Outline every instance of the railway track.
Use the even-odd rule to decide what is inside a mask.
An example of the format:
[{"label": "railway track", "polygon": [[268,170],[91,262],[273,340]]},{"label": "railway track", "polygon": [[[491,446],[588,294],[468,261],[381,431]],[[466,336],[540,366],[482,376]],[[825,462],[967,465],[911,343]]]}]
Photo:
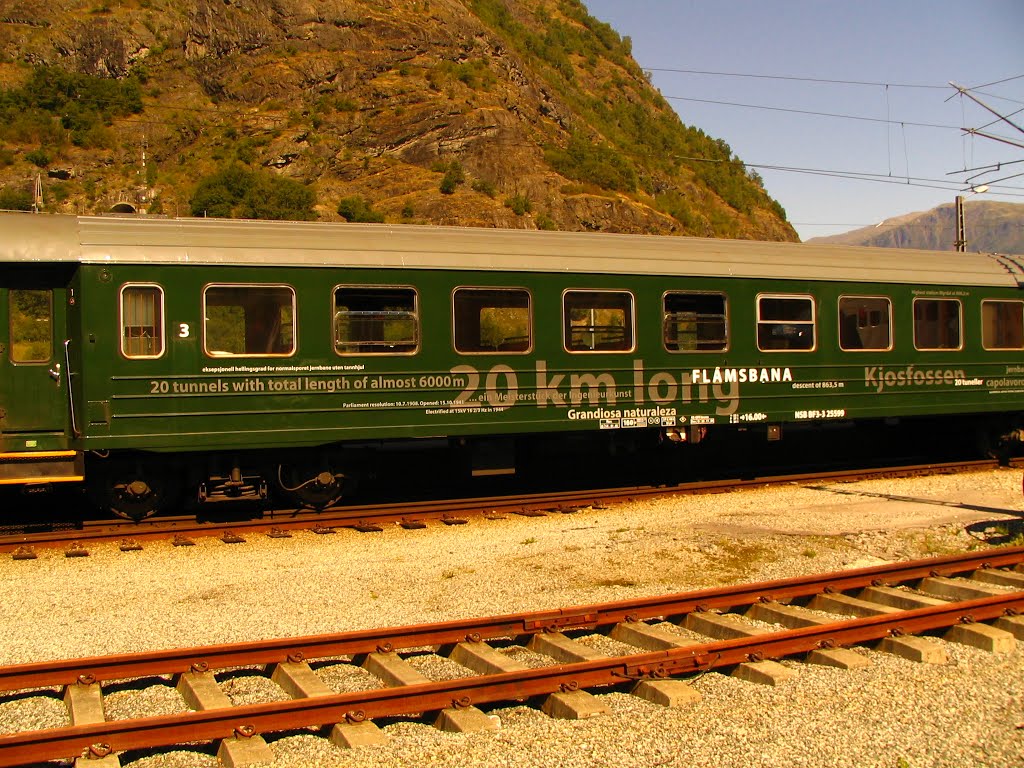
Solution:
[{"label": "railway track", "polygon": [[163,516],[136,523],[120,519],[84,521],[79,528],[59,527],[53,530],[23,531],[0,535],[0,554],[10,554],[20,559],[33,559],[37,549],[63,548],[69,557],[88,556],[87,545],[113,543],[126,550],[139,549],[144,542],[167,540],[186,547],[199,537],[217,537],[228,543],[242,543],[247,535],[288,536],[292,531],[309,530],[325,534],[342,527],[370,533],[395,524],[407,528],[423,528],[429,521],[458,526],[479,515],[492,518],[510,515],[541,516],[549,513],[572,512],[582,508],[675,494],[721,493],[745,488],[798,483],[845,482],[882,477],[907,477],[931,474],[994,469],[1000,465],[994,460],[976,460],[889,467],[848,469],[809,473],[799,473],[744,479],[729,479],[693,482],[670,486],[648,486],[510,495],[493,497],[336,507],[319,512],[290,509],[268,511],[243,519],[197,521],[193,516]]},{"label": "railway track", "polygon": [[[277,640],[0,667],[0,702],[62,692],[71,725],[0,736],[0,768],[89,755],[98,768],[117,765],[120,752],[165,748],[185,742],[210,742],[227,765],[239,765],[272,757],[264,734],[316,727],[341,747],[354,747],[383,739],[373,720],[388,717],[422,718],[446,730],[494,729],[498,724],[479,707],[513,701],[531,701],[553,717],[580,718],[602,713],[603,706],[594,691],[625,689],[656,703],[678,705],[694,698],[685,677],[719,669],[753,681],[771,682],[793,672],[774,660],[790,657],[837,666],[861,665],[866,658],[849,647],[866,645],[921,661],[942,661],[945,647],[931,635],[996,651],[1008,649],[1024,636],[1024,546],[612,603],[440,623]],[[165,685],[171,679],[181,698],[181,712],[127,720],[106,720],[103,709],[104,688],[113,680]],[[267,675],[288,697],[282,701],[234,706],[219,683],[239,667]],[[341,694],[323,681],[326,672],[336,668],[368,674],[375,684]],[[438,654],[462,672],[447,679],[428,679],[414,662]],[[597,633],[620,645],[620,655],[603,655],[586,641]]]}]

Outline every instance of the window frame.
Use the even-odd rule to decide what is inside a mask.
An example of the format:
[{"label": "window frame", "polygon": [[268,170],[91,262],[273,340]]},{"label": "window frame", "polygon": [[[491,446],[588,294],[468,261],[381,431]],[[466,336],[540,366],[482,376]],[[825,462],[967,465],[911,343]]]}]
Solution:
[{"label": "window frame", "polygon": [[[663,349],[670,354],[718,354],[728,352],[731,346],[729,295],[722,291],[691,291],[676,289],[669,289],[662,294],[661,311],[662,309],[661,338]],[[666,300],[671,295],[702,296],[713,296],[720,297],[723,303],[724,345],[718,349],[673,349],[668,346],[666,336],[668,313],[666,306]]]},{"label": "window frame", "polygon": [[[342,283],[334,286],[331,290],[330,340],[335,354],[341,357],[357,357],[361,356],[386,357],[413,356],[419,354],[422,346],[422,323],[420,311],[420,295],[418,290],[414,285],[400,284],[364,284]],[[412,316],[415,322],[415,338],[412,350],[394,351],[362,351],[346,352],[338,350],[337,331],[337,319],[339,312],[337,308],[337,293],[340,289],[410,291],[413,299],[413,309]]]},{"label": "window frame", "polygon": [[[569,288],[562,291],[561,299],[562,348],[569,354],[627,354],[635,352],[637,348],[636,317],[636,297],[632,290],[620,289]],[[566,299],[571,294],[618,294],[628,297],[629,302],[628,313],[629,324],[623,328],[628,330],[630,344],[627,348],[619,349],[574,349],[569,346],[571,323],[567,323]]]},{"label": "window frame", "polygon": [[[964,333],[964,312],[963,303],[960,299],[948,297],[930,297],[920,296],[913,299],[911,309],[911,315],[914,349],[918,351],[929,352],[940,352],[963,351],[965,342]],[[958,347],[923,347],[918,345],[918,325],[916,308],[919,302],[951,302],[957,304],[958,332]]]},{"label": "window frame", "polygon": [[[535,339],[534,329],[533,294],[528,288],[521,286],[494,286],[464,285],[453,288],[451,296],[451,338],[453,350],[460,355],[524,355],[533,353]],[[527,347],[522,350],[463,350],[458,347],[456,296],[461,291],[470,291],[500,293],[507,293],[514,292],[524,294],[527,300]]]},{"label": "window frame", "polygon": [[[758,293],[755,297],[755,341],[758,351],[771,354],[784,353],[809,353],[817,350],[819,337],[817,327],[818,315],[816,298],[813,294],[793,293]],[[785,325],[809,325],[813,334],[812,345],[806,348],[793,348],[789,347],[777,349],[763,348],[761,344],[761,336],[760,331],[762,324]],[[762,320],[762,310],[761,303],[762,299],[804,300],[810,303],[811,313],[810,320],[781,321],[777,320]]]},{"label": "window frame", "polygon": [[[158,359],[163,357],[167,350],[165,294],[164,288],[159,284],[151,282],[130,282],[122,285],[119,290],[118,297],[118,308],[119,350],[122,357],[131,360],[139,360]],[[159,295],[158,312],[158,321],[159,335],[153,338],[159,338],[160,345],[158,354],[152,355],[129,354],[125,348],[125,332],[124,301],[125,291],[134,288],[153,288],[157,290]]]},{"label": "window frame", "polygon": [[[878,295],[843,294],[838,297],[836,306],[838,326],[837,331],[837,340],[839,349],[844,352],[858,353],[871,352],[891,352],[895,347],[895,335],[893,307],[893,301],[890,296]],[[888,346],[873,348],[848,348],[843,346],[842,339],[842,302],[847,299],[856,300],[882,300],[886,302],[888,313]]]},{"label": "window frame", "polygon": [[[987,351],[1017,351],[1024,350],[1024,340],[1020,346],[1011,347],[993,346],[987,345],[985,340],[986,334],[985,309],[985,304],[1014,304],[1022,307],[1022,312],[1024,312],[1024,300],[1010,299],[982,299],[980,304],[981,322],[981,340],[982,348]],[[1023,339],[1024,337],[1024,328],[1021,333]]]},{"label": "window frame", "polygon": [[[216,360],[248,358],[276,358],[281,359],[293,357],[297,354],[299,348],[298,331],[297,293],[293,285],[285,283],[255,283],[247,282],[241,283],[219,282],[204,284],[202,291],[201,305],[202,313],[202,338],[203,354],[208,358]],[[209,290],[218,288],[242,289],[247,288],[259,289],[280,288],[288,290],[291,295],[292,325],[292,342],[290,351],[286,353],[230,353],[212,354],[208,347],[208,336],[207,297]]]}]

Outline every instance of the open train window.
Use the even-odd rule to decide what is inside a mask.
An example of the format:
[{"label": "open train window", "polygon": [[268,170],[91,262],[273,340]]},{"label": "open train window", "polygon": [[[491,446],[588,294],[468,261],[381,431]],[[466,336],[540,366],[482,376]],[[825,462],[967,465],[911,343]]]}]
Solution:
[{"label": "open train window", "polygon": [[527,290],[510,288],[459,288],[454,291],[453,302],[454,344],[457,352],[475,354],[498,353],[528,353],[532,347],[531,297]]},{"label": "open train window", "polygon": [[961,348],[962,307],[960,301],[951,299],[918,299],[913,301],[914,329],[914,342],[916,350],[953,350]]},{"label": "open train window", "polygon": [[594,291],[570,290],[563,293],[563,327],[564,347],[571,352],[621,352],[632,351],[634,347],[633,295],[624,291]]},{"label": "open train window", "polygon": [[124,356],[133,359],[150,359],[162,356],[164,349],[164,295],[161,287],[151,284],[134,284],[121,287],[120,315],[121,335],[121,351]]},{"label": "open train window", "polygon": [[204,290],[204,347],[207,355],[215,357],[231,357],[235,356],[258,357],[289,356],[295,352],[296,346],[294,322],[295,314],[295,291],[288,285],[211,285]]},{"label": "open train window", "polygon": [[10,348],[10,361],[16,363],[45,363],[51,360],[53,352],[52,334],[53,318],[52,292],[50,290],[18,289],[13,288],[8,292],[9,308],[8,313]]},{"label": "open train window", "polygon": [[1008,301],[986,300],[982,302],[982,341],[984,349],[995,350],[1012,349],[1016,350],[1024,349],[1024,301]]},{"label": "open train window", "polygon": [[703,293],[669,292],[663,296],[663,339],[666,350],[674,352],[725,351],[728,345],[727,307],[725,294]]},{"label": "open train window", "polygon": [[417,293],[413,288],[388,286],[338,286],[334,292],[334,336],[336,352],[341,355],[366,355],[411,354],[417,352],[419,341],[419,322]]},{"label": "open train window", "polygon": [[839,299],[839,338],[841,350],[850,351],[886,351],[892,349],[892,308],[890,299],[885,297],[846,296]]},{"label": "open train window", "polygon": [[807,296],[779,295],[762,295],[757,297],[757,335],[758,349],[762,351],[809,351],[815,349],[815,307],[813,297]]}]

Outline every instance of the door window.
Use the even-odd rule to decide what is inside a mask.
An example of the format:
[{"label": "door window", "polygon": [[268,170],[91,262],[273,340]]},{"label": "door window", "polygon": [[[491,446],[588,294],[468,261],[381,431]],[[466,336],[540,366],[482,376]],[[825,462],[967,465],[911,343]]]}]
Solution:
[{"label": "door window", "polygon": [[48,290],[20,289],[10,289],[9,294],[9,335],[11,347],[11,361],[18,363],[46,363],[52,358],[52,337],[53,315],[52,292]]}]

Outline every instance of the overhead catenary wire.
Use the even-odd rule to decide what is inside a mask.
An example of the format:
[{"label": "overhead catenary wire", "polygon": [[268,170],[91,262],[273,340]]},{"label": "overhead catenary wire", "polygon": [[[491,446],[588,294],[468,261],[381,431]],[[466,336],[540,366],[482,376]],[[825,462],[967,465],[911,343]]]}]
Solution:
[{"label": "overhead catenary wire", "polygon": [[645,67],[645,71],[650,71],[730,77],[803,82],[867,86],[880,86],[898,88],[912,88],[946,90],[946,85],[891,83],[886,82],[820,78],[815,77],[801,76],[770,75],[762,74],[713,71],[692,69],[655,67]]},{"label": "overhead catenary wire", "polygon": [[807,115],[861,121],[894,125],[905,125],[928,128],[961,131],[962,127],[957,125],[929,123],[837,113],[762,105],[678,96],[667,95],[663,98],[675,101],[682,101],[720,105]]},{"label": "overhead catenary wire", "polygon": [[[833,85],[867,86],[885,89],[885,117],[845,114],[815,110],[678,96],[664,96],[669,100],[711,104],[836,119],[853,120],[901,127],[904,155],[907,160],[906,175],[894,178],[892,166],[892,134],[887,132],[889,175],[804,167],[800,168],[768,164],[745,162],[744,166],[764,171],[791,173],[937,189],[956,192],[963,191],[970,180],[957,183],[942,179],[925,179],[911,176],[909,168],[910,153],[907,134],[907,126],[945,130],[959,130],[965,139],[976,136],[1019,147],[1024,145],[1014,139],[982,131],[997,123],[1002,123],[1020,131],[1020,126],[1011,119],[1024,110],[1018,109],[1004,115],[988,106],[961,86],[951,83],[946,85],[915,83],[896,83],[875,81],[717,71],[666,67],[648,69],[654,71],[725,77],[747,77],[762,80],[776,80]],[[957,89],[960,96],[966,95],[998,118],[978,129],[960,127],[951,125],[894,119],[891,113],[890,88],[924,88],[930,90],[946,90],[951,85]],[[1019,173],[992,180],[986,184],[990,189],[999,184],[999,196],[1024,197],[1019,187],[999,183],[1018,178]],[[980,84],[971,88],[976,95],[981,89],[1021,79],[1024,75],[1016,75]],[[1017,104],[1022,102],[993,94],[991,96]],[[991,170],[998,171],[1000,164],[994,163]],[[961,125],[968,125],[965,113]],[[965,153],[962,165],[968,165]]]},{"label": "overhead catenary wire", "polygon": [[[802,173],[855,180],[872,181],[955,191],[960,191],[963,187],[962,183],[945,179],[908,176],[895,177],[885,173],[779,165],[767,163],[751,162],[735,159],[706,158],[702,157],[673,155],[673,159],[682,162],[732,164],[740,167],[794,173]],[[1002,185],[1005,189],[1018,191],[997,192],[1001,195],[1024,196],[1024,188],[1008,185]]]},{"label": "overhead catenary wire", "polygon": [[[662,72],[711,76],[758,79],[814,83],[833,85],[845,85],[913,89],[947,90],[948,85],[916,83],[899,83],[880,81],[837,79],[803,76],[773,75],[758,73],[745,73],[662,67],[645,67],[644,70],[650,72]],[[971,90],[981,93],[980,89],[1024,78],[1024,74],[1009,77],[972,87]],[[1023,103],[998,94],[984,94],[997,98],[1018,103]]]}]

